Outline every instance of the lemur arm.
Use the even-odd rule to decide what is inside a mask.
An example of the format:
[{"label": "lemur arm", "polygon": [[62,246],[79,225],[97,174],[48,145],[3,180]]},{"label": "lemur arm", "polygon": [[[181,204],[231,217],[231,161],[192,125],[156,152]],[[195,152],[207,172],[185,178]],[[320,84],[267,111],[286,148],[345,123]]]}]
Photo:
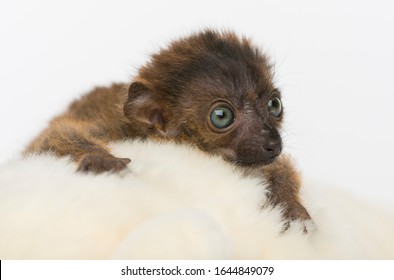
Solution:
[{"label": "lemur arm", "polygon": [[281,155],[271,164],[263,167],[263,174],[268,186],[268,192],[267,196],[268,200],[268,205],[275,206],[281,206],[284,210],[284,216],[288,221],[299,220],[303,221],[311,219],[306,209],[302,205],[299,195],[299,191],[301,186],[301,179],[298,172],[296,171],[290,158],[285,155]]}]

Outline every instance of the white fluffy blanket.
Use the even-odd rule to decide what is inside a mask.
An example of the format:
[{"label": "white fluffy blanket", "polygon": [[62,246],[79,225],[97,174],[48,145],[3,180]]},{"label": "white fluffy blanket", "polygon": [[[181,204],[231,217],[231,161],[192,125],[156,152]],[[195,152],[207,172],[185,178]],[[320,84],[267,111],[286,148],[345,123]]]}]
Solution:
[{"label": "white fluffy blanket", "polygon": [[56,159],[50,156],[42,156],[15,160],[0,168],[0,259],[215,259],[295,259],[328,258],[332,259],[353,258],[394,258],[394,219],[392,214],[357,200],[342,192],[306,182],[301,195],[318,228],[316,233],[304,235],[299,224],[295,223],[287,232],[281,233],[280,209],[261,209],[264,199],[264,187],[257,180],[243,178],[219,158],[212,158],[192,148],[167,144],[143,143],[119,143],[112,146],[116,155],[132,158],[129,171],[119,175],[88,175],[75,173],[76,165],[65,159]]}]

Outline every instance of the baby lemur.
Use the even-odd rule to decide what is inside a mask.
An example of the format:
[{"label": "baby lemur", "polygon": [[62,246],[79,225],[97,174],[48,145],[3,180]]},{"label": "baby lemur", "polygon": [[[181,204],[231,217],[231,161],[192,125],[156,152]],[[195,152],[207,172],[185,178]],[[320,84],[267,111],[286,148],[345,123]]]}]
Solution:
[{"label": "baby lemur", "polygon": [[27,147],[26,154],[50,152],[58,156],[68,156],[78,164],[78,171],[98,173],[110,171],[117,172],[127,167],[131,159],[114,157],[107,145],[111,141],[130,139],[148,139],[190,144],[209,154],[218,155],[241,170],[248,176],[261,177],[268,185],[268,204],[275,206],[280,204],[284,209],[284,217],[289,221],[298,219],[303,221],[310,220],[310,216],[299,200],[300,179],[288,158],[281,154],[282,142],[279,132],[283,117],[283,109],[280,92],[274,84],[270,65],[266,57],[247,39],[237,37],[234,33],[206,30],[174,42],[168,47],[153,55],[148,63],[139,70],[138,74],[130,85],[120,84],[98,88],[71,104],[65,113],[51,121],[50,125]]}]

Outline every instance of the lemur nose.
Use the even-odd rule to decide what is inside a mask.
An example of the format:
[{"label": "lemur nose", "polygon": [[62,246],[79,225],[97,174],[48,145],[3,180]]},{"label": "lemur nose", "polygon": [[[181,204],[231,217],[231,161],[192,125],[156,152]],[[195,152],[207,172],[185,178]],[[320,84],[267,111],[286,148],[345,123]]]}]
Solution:
[{"label": "lemur nose", "polygon": [[280,139],[271,139],[267,141],[263,146],[264,149],[270,158],[274,158],[278,156],[281,153],[282,149],[282,143]]}]

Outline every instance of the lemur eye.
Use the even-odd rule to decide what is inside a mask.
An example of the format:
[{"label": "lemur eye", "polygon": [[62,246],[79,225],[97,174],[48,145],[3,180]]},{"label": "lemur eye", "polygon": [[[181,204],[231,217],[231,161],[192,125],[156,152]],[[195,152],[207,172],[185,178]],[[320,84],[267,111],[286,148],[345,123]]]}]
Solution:
[{"label": "lemur eye", "polygon": [[218,129],[224,129],[230,126],[234,121],[234,114],[232,110],[225,106],[221,105],[221,106],[216,107],[211,111],[210,116],[210,120],[214,127]]},{"label": "lemur eye", "polygon": [[282,104],[279,98],[277,97],[272,97],[268,102],[268,110],[271,115],[275,117],[279,117],[282,112]]}]

